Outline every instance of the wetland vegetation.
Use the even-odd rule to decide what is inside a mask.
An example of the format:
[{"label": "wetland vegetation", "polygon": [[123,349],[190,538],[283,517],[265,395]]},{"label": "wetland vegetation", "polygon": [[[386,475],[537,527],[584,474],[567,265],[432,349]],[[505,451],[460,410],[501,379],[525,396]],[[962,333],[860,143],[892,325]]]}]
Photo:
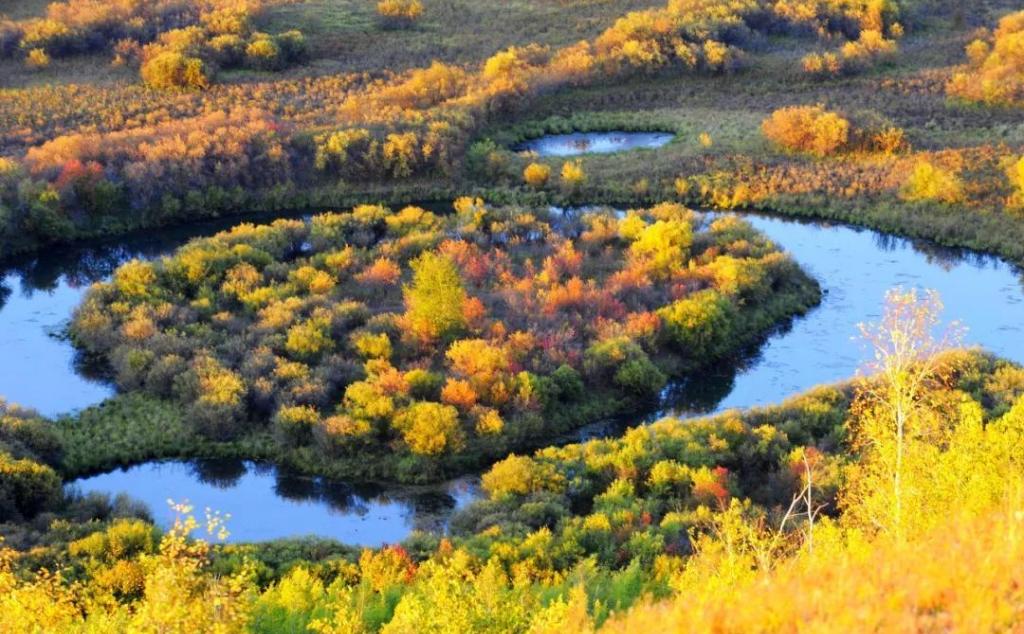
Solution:
[{"label": "wetland vegetation", "polygon": [[[0,400],[0,630],[16,632],[554,632],[867,630],[997,632],[1021,628],[1024,378],[1019,319],[1024,241],[1023,12],[1006,0],[667,0],[483,2],[476,0],[64,0],[15,0],[0,15],[0,394],[23,395],[20,405]],[[856,319],[864,350],[853,352]]]}]

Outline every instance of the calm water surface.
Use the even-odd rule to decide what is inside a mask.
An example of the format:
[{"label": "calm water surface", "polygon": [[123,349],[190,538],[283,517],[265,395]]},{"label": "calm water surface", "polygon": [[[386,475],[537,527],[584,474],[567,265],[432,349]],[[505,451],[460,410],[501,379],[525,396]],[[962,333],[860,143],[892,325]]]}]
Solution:
[{"label": "calm water surface", "polygon": [[674,138],[674,134],[655,132],[602,132],[600,133],[576,133],[544,136],[521,143],[514,147],[515,151],[535,152],[539,156],[567,157],[592,153],[609,153],[629,150],[658,148],[667,144]]},{"label": "calm water surface", "polygon": [[354,487],[342,482],[287,474],[271,465],[246,461],[207,460],[191,461],[152,462],[75,481],[70,485],[83,493],[97,492],[113,494],[124,493],[147,504],[157,524],[165,527],[172,525],[175,515],[167,501],[188,502],[200,518],[207,507],[228,515],[229,541],[249,542],[310,535],[333,538],[348,544],[371,547],[400,542],[413,530],[444,532],[451,514],[479,496],[479,488],[475,478],[469,477],[439,485],[426,487],[375,488],[371,486]]},{"label": "calm water surface", "polygon": [[[81,364],[72,346],[63,338],[62,334],[74,310],[92,283],[108,279],[119,265],[133,258],[149,259],[165,255],[195,237],[211,235],[253,218],[234,217],[191,223],[187,226],[141,232],[118,239],[82,245],[50,247],[35,255],[14,260],[0,266],[0,395],[9,401],[34,408],[44,415],[53,416],[95,404],[113,394],[113,389],[99,373]],[[263,222],[274,218],[263,216]]]},{"label": "calm water surface", "polygon": [[879,320],[885,292],[894,287],[938,290],[945,306],[944,321],[958,320],[966,329],[964,344],[977,345],[1016,362],[1024,362],[1024,287],[1020,270],[994,257],[941,248],[871,231],[819,222],[806,222],[748,214],[746,219],[790,253],[803,268],[821,284],[824,294],[820,305],[773,336],[739,367],[724,367],[668,396],[666,411],[683,415],[774,403],[816,385],[849,378],[861,368],[869,353],[857,337],[857,324]]}]

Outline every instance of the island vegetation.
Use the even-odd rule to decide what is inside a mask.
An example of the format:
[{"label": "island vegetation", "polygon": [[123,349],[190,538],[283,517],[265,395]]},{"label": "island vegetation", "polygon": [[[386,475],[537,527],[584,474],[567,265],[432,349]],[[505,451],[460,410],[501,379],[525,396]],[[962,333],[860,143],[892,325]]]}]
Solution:
[{"label": "island vegetation", "polygon": [[116,271],[109,283],[95,285],[76,314],[70,332],[77,345],[108,364],[121,391],[139,391],[182,404],[191,430],[210,439],[235,442],[265,434],[303,470],[409,481],[433,478],[557,436],[583,424],[652,407],[664,386],[738,354],[786,318],[803,313],[818,301],[818,286],[773,244],[735,216],[709,220],[674,202],[626,212],[491,208],[478,199],[456,200],[454,214],[441,215],[413,206],[394,213],[378,205],[259,226],[247,225],[186,245],[174,255],[152,263],[132,260]]}]

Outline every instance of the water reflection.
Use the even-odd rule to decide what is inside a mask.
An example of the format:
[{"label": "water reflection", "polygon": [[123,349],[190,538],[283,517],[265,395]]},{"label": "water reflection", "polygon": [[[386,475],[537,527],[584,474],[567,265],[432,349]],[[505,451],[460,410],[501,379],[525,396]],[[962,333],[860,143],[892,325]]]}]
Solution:
[{"label": "water reflection", "polygon": [[[1024,287],[1020,271],[996,258],[829,223],[749,214],[750,223],[788,251],[824,287],[823,303],[806,315],[779,327],[762,343],[665,390],[660,405],[586,427],[577,435],[549,441],[553,443],[620,433],[623,428],[665,413],[687,416],[774,403],[819,384],[845,379],[855,373],[865,353],[854,337],[857,323],[879,318],[883,294],[894,285],[936,289],[943,295],[947,320],[958,319],[969,329],[966,341],[1018,362],[1024,362]],[[401,541],[412,529],[444,530],[449,513],[472,500],[478,488],[471,479],[429,488],[394,488],[365,487],[294,475],[262,463],[205,460],[146,464],[81,480],[74,484],[85,491],[126,492],[148,504],[157,520],[165,525],[173,519],[165,500],[188,498],[200,510],[207,506],[232,514],[233,538],[243,542],[312,533],[356,544],[374,545]],[[0,394],[50,415],[96,403],[111,393],[109,387],[76,363],[72,346],[57,336],[90,282],[106,279],[119,264],[132,257],[150,258],[165,254],[194,236],[207,235],[253,218],[235,217],[88,246],[52,249],[39,256],[12,263],[0,276]],[[556,230],[578,236],[584,209],[552,210]]]},{"label": "water reflection", "polygon": [[843,380],[857,373],[867,352],[856,336],[858,323],[879,319],[885,292],[894,286],[938,290],[945,305],[944,320],[958,320],[968,329],[964,344],[978,346],[1015,361],[1024,362],[1024,278],[1020,270],[994,257],[963,250],[945,248],[926,241],[903,239],[860,228],[762,215],[747,215],[749,222],[786,250],[823,286],[823,302],[808,314],[783,325],[762,344],[748,350],[729,368],[726,364],[667,390],[659,412],[687,416],[775,403],[820,384]]},{"label": "water reflection", "polygon": [[[244,222],[268,223],[278,218],[309,218],[310,211],[288,214],[246,214],[194,222],[181,226],[137,232],[115,239],[50,247],[34,255],[7,260],[0,265],[0,395],[9,401],[37,409],[46,416],[55,416],[98,403],[114,393],[103,368],[86,364],[62,335],[73,312],[92,283],[109,279],[118,266],[133,258],[151,259],[169,254],[193,238],[209,236]],[[416,203],[431,210],[448,212],[451,204]]]},{"label": "water reflection", "polygon": [[188,501],[200,515],[206,507],[231,515],[228,525],[232,541],[245,542],[311,535],[333,538],[354,545],[375,546],[402,541],[413,530],[445,532],[450,515],[479,496],[479,487],[475,478],[469,477],[434,486],[386,488],[372,485],[358,485],[295,474],[266,463],[235,460],[207,459],[191,461],[153,462],[77,480],[68,485],[82,492],[125,493],[147,504],[159,526],[169,526],[175,517],[166,500]]},{"label": "water reflection", "polygon": [[610,153],[638,149],[652,149],[666,145],[674,138],[674,134],[658,132],[593,132],[549,135],[526,141],[513,147],[513,151],[534,153],[540,156],[566,157],[593,153]]}]

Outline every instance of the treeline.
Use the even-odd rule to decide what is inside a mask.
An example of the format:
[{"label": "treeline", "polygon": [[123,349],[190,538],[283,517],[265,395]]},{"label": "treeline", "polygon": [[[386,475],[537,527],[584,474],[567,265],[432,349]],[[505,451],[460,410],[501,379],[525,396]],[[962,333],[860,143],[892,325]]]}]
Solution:
[{"label": "treeline", "polygon": [[178,400],[187,407],[195,430],[216,439],[235,439],[271,428],[281,446],[333,457],[374,470],[374,476],[407,480],[430,477],[615,413],[635,410],[654,400],[665,383],[737,352],[784,318],[804,311],[818,300],[818,287],[772,244],[737,218],[722,218],[703,228],[701,217],[674,203],[629,212],[622,220],[609,211],[563,216],[551,211],[488,208],[479,200],[459,199],[454,216],[440,216],[412,206],[393,214],[383,207],[361,206],[348,213],[315,215],[310,222],[281,220],[265,227],[248,225],[189,244],[173,256],[154,263],[133,261],[121,267],[109,282],[94,287],[74,317],[71,332],[77,345],[110,365],[120,387]]},{"label": "treeline", "polygon": [[305,56],[305,41],[301,33],[294,31],[273,35],[253,31],[250,20],[270,3],[260,0],[159,0],[155,2],[128,0],[98,3],[84,0],[50,3],[45,17],[0,22],[0,57],[25,56],[26,64],[36,67],[49,66],[51,56],[63,57],[86,52],[110,51],[114,54],[113,63],[139,66],[141,78],[149,86],[162,89],[207,88],[217,69],[245,66],[274,71]]},{"label": "treeline", "polygon": [[[43,132],[44,145],[30,149],[35,157],[59,156],[77,173],[79,163],[90,166],[83,184],[69,188],[54,160],[8,159],[0,173],[0,244],[10,251],[96,232],[98,226],[149,225],[176,220],[184,207],[190,217],[234,208],[243,189],[250,206],[283,207],[306,201],[296,193],[318,188],[348,189],[397,179],[424,178],[450,183],[459,176],[467,144],[486,122],[537,95],[568,86],[635,73],[726,69],[732,65],[745,41],[757,34],[810,32],[824,37],[857,35],[864,26],[894,20],[894,11],[856,5],[809,3],[795,7],[772,0],[751,0],[723,10],[714,3],[672,1],[665,8],[628,14],[595,40],[552,50],[535,45],[507,48],[471,69],[437,63],[394,77],[317,79],[226,88],[209,97],[140,97],[147,103],[134,111],[135,126],[124,120],[122,102],[83,95],[73,107],[55,103],[54,112],[70,121],[55,121],[33,106],[65,97],[70,90],[40,89],[27,98],[19,91],[11,109],[14,136],[36,144]],[[151,167],[146,143],[130,148],[119,141],[134,135],[189,149],[212,118],[231,118],[239,94],[266,113],[260,114],[280,138],[271,158],[289,165],[290,171],[272,170],[255,192],[227,177],[210,179],[187,155],[175,166],[166,165],[167,157],[158,155]],[[275,51],[284,55],[301,54],[301,37],[251,35],[259,41],[240,42],[232,12],[225,8],[202,25],[166,32],[141,51],[156,84],[181,81],[206,84],[204,67],[215,58],[237,59],[244,43],[246,59]],[[214,163],[238,161],[239,143],[216,143],[200,151]],[[158,177],[149,181],[158,195],[137,197],[133,182],[139,172]],[[114,147],[124,147],[127,155],[102,156],[108,135]],[[213,52],[205,38],[222,31],[214,39],[225,47]],[[340,84],[346,89],[343,95],[315,89]],[[247,151],[246,126],[242,126],[241,154]],[[112,88],[135,99],[132,89]],[[237,139],[240,135],[232,130],[221,137]]]}]

